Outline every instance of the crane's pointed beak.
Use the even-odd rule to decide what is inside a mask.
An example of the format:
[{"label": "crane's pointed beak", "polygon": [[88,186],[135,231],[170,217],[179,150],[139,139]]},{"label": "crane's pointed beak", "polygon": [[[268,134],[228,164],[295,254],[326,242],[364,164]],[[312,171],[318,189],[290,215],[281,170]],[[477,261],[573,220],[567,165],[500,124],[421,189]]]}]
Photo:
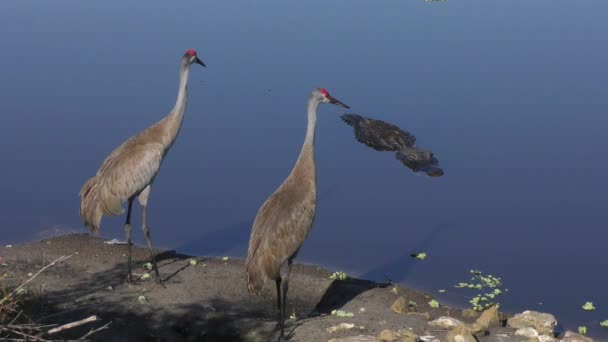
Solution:
[{"label": "crane's pointed beak", "polygon": [[350,109],[350,107],[342,102],[331,96],[328,96],[328,98],[330,101],[329,103],[337,105],[345,108]]},{"label": "crane's pointed beak", "polygon": [[194,63],[201,65],[204,67],[206,67],[206,65],[197,57],[196,56]]}]

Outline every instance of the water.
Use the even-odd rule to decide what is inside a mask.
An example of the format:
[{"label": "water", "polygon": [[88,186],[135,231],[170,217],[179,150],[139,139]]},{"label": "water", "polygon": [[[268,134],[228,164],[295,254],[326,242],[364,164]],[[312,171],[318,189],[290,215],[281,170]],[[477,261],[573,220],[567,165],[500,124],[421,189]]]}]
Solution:
[{"label": "water", "polygon": [[[306,100],[313,86],[323,86],[358,113],[397,124],[417,135],[419,145],[434,151],[447,174],[440,179],[411,174],[389,153],[377,153],[354,141],[352,130],[339,120],[339,107],[321,106],[316,137],[319,195],[317,222],[298,259],[369,278],[396,281],[430,292],[446,287],[449,293],[438,296],[439,301],[466,306],[468,292],[453,290],[452,285],[468,279],[468,269],[476,268],[502,277],[510,292],[500,300],[506,310],[534,309],[553,312],[570,330],[584,324],[597,336],[603,334],[597,323],[608,318],[605,200],[607,164],[607,43],[606,1],[516,1],[380,2],[344,1],[266,2],[134,1],[122,3],[67,1],[4,1],[0,3],[0,88],[3,123],[0,127],[0,205],[3,209],[0,242],[17,242],[39,237],[52,230],[85,232],[78,215],[78,190],[115,146],[168,113],[176,98],[178,61],[185,48],[195,48],[209,68],[193,67],[190,79],[190,101],[182,131],[152,190],[149,214],[154,244],[200,254],[244,256],[251,224],[260,205],[290,172],[304,138]],[[123,237],[123,218],[105,218],[102,227],[103,237]],[[430,259],[416,263],[408,254],[425,250]],[[579,307],[589,300],[599,309],[589,314]]]}]

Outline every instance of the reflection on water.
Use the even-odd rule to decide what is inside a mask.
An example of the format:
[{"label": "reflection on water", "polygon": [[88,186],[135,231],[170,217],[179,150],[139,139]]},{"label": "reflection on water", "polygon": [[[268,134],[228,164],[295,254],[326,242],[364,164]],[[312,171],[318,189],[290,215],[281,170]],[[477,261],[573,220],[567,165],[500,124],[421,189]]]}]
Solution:
[{"label": "reflection on water", "polygon": [[[154,243],[164,247],[181,248],[184,252],[244,256],[252,221],[258,208],[290,171],[304,139],[307,97],[314,86],[331,88],[358,113],[369,114],[415,133],[419,145],[436,153],[447,173],[436,179],[396,167],[393,155],[361,147],[333,109],[320,108],[316,141],[319,199],[316,224],[298,259],[376,279],[401,281],[429,292],[453,286],[473,268],[500,276],[510,290],[503,303],[505,310],[535,309],[553,312],[571,329],[577,326],[596,327],[608,305],[604,267],[607,233],[605,220],[608,131],[605,62],[608,58],[606,2],[553,0],[484,2],[479,0],[449,1],[436,6],[421,1],[380,4],[362,0],[327,2],[181,2],[148,1],[123,3],[33,0],[0,2],[0,22],[2,53],[0,64],[3,123],[0,127],[0,171],[1,243],[23,241],[56,225],[84,232],[78,213],[78,189],[98,167],[101,159],[122,141],[162,118],[175,102],[179,59],[186,48],[195,48],[210,67],[189,84],[189,102],[183,128],[154,185],[148,214]],[[123,238],[123,216],[102,221],[103,236]],[[416,262],[408,256],[413,252],[427,252],[428,260]],[[579,306],[592,300],[599,310],[583,313]],[[466,298],[439,298],[466,306]],[[139,229],[133,229],[137,241],[144,242]]]}]

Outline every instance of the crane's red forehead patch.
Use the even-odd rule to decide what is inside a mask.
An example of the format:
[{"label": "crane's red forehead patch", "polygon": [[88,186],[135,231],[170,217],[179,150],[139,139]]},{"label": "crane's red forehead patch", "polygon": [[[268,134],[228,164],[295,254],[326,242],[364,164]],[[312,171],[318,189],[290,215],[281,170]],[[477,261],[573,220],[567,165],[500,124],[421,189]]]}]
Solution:
[{"label": "crane's red forehead patch", "polygon": [[325,89],[324,88],[320,88],[321,95],[322,94],[325,96],[329,96],[329,92]]},{"label": "crane's red forehead patch", "polygon": [[187,55],[192,56],[196,56],[197,54],[197,52],[193,49],[188,49],[186,52]]}]

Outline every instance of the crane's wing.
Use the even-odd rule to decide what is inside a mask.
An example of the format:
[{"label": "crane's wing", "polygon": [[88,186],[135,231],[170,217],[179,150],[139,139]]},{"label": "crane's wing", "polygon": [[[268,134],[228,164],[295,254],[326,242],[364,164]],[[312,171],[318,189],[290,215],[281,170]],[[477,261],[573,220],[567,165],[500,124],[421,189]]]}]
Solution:
[{"label": "crane's wing", "polygon": [[280,267],[289,259],[294,258],[309,232],[314,220],[316,201],[316,195],[314,191],[297,191],[297,185],[285,184],[266,200],[259,210],[254,222],[250,239],[246,267],[248,282],[248,287],[251,293],[257,293],[261,288],[268,277],[273,278],[277,277],[280,271]]},{"label": "crane's wing", "polygon": [[360,142],[376,150],[385,151],[396,151],[415,145],[415,137],[409,133],[396,126],[380,120],[366,118],[356,114],[342,114],[341,119],[354,128],[356,139]]},{"label": "crane's wing", "polygon": [[137,195],[148,185],[152,182],[160,167],[164,151],[162,145],[158,143],[133,143],[133,140],[129,140],[114,151],[105,159],[97,173],[96,178],[99,185],[101,204],[106,214],[111,215],[117,215],[125,212],[121,205],[129,198]]}]

